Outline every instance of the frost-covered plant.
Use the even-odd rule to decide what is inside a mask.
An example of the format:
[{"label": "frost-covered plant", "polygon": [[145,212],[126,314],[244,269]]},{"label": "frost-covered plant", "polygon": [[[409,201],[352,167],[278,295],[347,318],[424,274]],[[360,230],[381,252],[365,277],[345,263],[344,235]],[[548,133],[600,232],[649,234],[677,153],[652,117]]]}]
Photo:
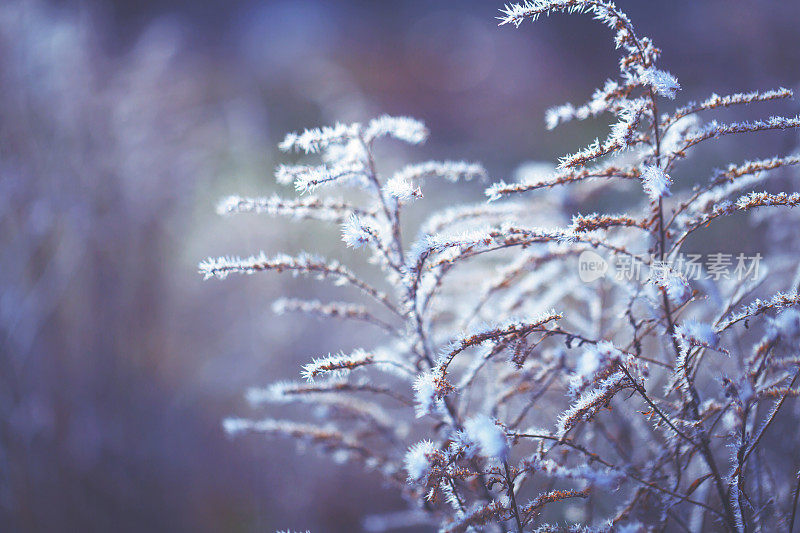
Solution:
[{"label": "frost-covered plant", "polygon": [[[378,471],[407,498],[412,510],[364,522],[375,530],[429,521],[444,531],[491,530],[541,531],[774,530],[793,521],[798,487],[791,455],[798,432],[792,424],[779,439],[767,437],[778,419],[794,408],[800,347],[796,247],[774,242],[759,268],[732,279],[720,275],[720,260],[690,275],[679,263],[688,238],[729,216],[762,208],[791,208],[800,204],[798,193],[745,191],[763,187],[776,170],[800,164],[797,155],[730,164],[699,185],[689,187],[685,162],[695,147],[729,135],[799,127],[799,117],[728,123],[700,121],[701,113],[721,108],[792,97],[788,89],[717,96],[661,113],[681,88],[675,76],[657,66],[660,52],[648,38],[637,35],[628,17],[611,2],[600,0],[534,0],[504,7],[500,23],[518,25],[556,12],[587,13],[613,30],[616,47],[622,51],[617,79],[607,81],[584,106],[561,105],[547,113],[547,127],[606,114],[616,117],[607,137],[561,159],[557,167],[527,165],[514,183],[498,182],[487,188],[488,202],[453,207],[431,214],[411,241],[404,232],[403,215],[408,204],[422,201],[424,180],[440,178],[453,182],[486,176],[480,165],[462,162],[412,164],[388,176],[377,173],[374,146],[387,137],[418,145],[429,133],[416,119],[383,116],[366,124],[339,125],[287,135],[280,148],[321,159],[278,168],[277,177],[303,194],[297,199],[231,197],[220,204],[221,213],[261,212],[338,223],[346,246],[365,251],[384,277],[380,284],[339,262],[308,254],[208,259],[199,265],[205,278],[270,270],[313,276],[352,288],[363,297],[360,303],[284,300],[275,306],[279,312],[297,311],[372,324],[382,337],[373,347],[317,358],[302,368],[303,381],[281,383],[248,392],[250,402],[305,402],[325,407],[327,422],[314,424],[274,420],[227,419],[228,432],[255,431],[286,435],[317,446],[334,457]],[[628,191],[635,183],[641,187],[624,213],[574,214],[600,192]],[[591,260],[606,275],[602,281],[584,280],[582,268]],[[345,198],[311,195],[348,187],[365,192]],[[612,262],[621,275],[607,275]],[[569,196],[556,191],[569,185]],[[767,219],[780,221],[780,210]]]}]

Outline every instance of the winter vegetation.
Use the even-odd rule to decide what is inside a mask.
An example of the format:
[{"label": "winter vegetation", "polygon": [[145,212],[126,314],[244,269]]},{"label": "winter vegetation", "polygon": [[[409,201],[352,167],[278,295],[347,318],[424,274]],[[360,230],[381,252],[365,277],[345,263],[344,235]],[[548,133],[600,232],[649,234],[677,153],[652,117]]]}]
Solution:
[{"label": "winter vegetation", "polygon": [[[203,277],[224,279],[232,274],[288,274],[325,280],[352,294],[352,302],[282,299],[272,306],[277,313],[305,313],[371,330],[374,343],[348,353],[310,354],[296,381],[283,381],[245,393],[251,405],[299,403],[316,407],[317,421],[231,417],[222,424],[229,434],[256,432],[295,440],[338,461],[375,472],[404,496],[409,506],[392,514],[364,516],[364,528],[374,531],[429,525],[443,531],[791,531],[795,522],[800,478],[795,470],[800,366],[800,336],[797,193],[776,188],[792,181],[770,179],[796,170],[800,156],[788,153],[751,161],[733,153],[710,177],[692,185],[694,150],[726,137],[800,128],[800,116],[778,116],[735,122],[715,121],[714,111],[735,106],[769,106],[771,101],[792,98],[792,91],[784,88],[711,97],[677,106],[682,84],[659,63],[661,52],[614,3],[603,0],[533,0],[503,7],[499,26],[517,26],[559,13],[588,15],[609,29],[620,55],[618,72],[583,105],[561,105],[546,113],[548,129],[570,121],[613,117],[607,136],[564,156],[554,165],[524,166],[513,181],[495,181],[474,161],[417,162],[389,171],[379,161],[379,144],[423,144],[430,133],[422,121],[385,115],[364,123],[342,124],[288,134],[279,147],[293,161],[276,169],[277,182],[294,188],[297,196],[230,197],[219,202],[220,215],[251,213],[322,222],[339,227],[343,248],[368,258],[370,269],[310,253],[208,258],[198,266]],[[685,260],[697,236],[728,221],[763,227],[762,256],[724,254],[716,250],[690,270]],[[442,179],[452,188],[469,179],[486,182],[485,198],[433,212],[416,228],[407,213],[424,206],[426,183]],[[592,212],[592,200],[600,194],[619,194],[622,212]],[[582,268],[601,267],[599,278],[587,281]]]}]

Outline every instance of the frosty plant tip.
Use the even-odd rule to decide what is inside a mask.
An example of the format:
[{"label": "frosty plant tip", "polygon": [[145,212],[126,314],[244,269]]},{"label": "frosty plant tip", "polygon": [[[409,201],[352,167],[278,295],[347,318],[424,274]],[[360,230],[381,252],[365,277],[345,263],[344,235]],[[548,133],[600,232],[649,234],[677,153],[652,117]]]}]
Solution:
[{"label": "frosty plant tip", "polygon": [[[797,154],[719,163],[719,169],[694,186],[693,152],[722,138],[798,128],[800,118],[775,116],[742,122],[720,122],[708,116],[717,109],[761,105],[793,97],[789,89],[745,92],[679,104],[681,83],[659,63],[661,52],[611,1],[535,0],[503,7],[499,24],[519,27],[544,15],[587,14],[608,28],[620,56],[619,71],[582,104],[555,107],[544,117],[547,127],[603,116],[613,120],[608,133],[585,148],[564,154],[555,165],[525,165],[516,181],[490,181],[485,198],[433,212],[410,234],[404,220],[409,204],[426,205],[425,184],[437,178],[456,188],[464,180],[489,178],[475,161],[417,162],[379,174],[375,148],[380,143],[420,144],[429,130],[417,119],[384,116],[361,124],[340,124],[288,135],[279,147],[300,161],[277,168],[277,181],[298,190],[300,197],[228,198],[218,208],[226,216],[253,213],[327,222],[337,228],[348,254],[367,254],[374,272],[309,253],[210,258],[199,265],[203,276],[223,279],[232,274],[289,273],[334,283],[349,301],[283,299],[274,309],[282,313],[298,312],[348,324],[370,342],[359,350],[309,355],[297,379],[247,392],[253,404],[298,402],[315,406],[315,417],[300,421],[230,418],[223,425],[231,433],[255,432],[296,440],[349,465],[375,471],[404,497],[408,508],[364,517],[372,531],[429,523],[443,531],[791,531],[797,502],[798,382],[800,331],[798,316],[798,194],[778,188],[797,185]],[[701,242],[709,228],[729,229],[734,222],[739,244],[748,235],[758,235],[758,253],[711,250],[695,259],[686,242]],[[585,207],[599,192],[620,192],[633,199],[613,213],[592,212]]]}]

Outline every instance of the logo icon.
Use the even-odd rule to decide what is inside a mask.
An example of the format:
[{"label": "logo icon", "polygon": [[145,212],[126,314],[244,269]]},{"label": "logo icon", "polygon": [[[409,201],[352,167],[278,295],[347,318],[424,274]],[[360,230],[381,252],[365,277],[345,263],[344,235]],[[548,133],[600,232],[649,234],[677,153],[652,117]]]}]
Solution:
[{"label": "logo icon", "polygon": [[590,283],[605,276],[609,268],[608,262],[601,256],[595,252],[590,250],[585,250],[579,257],[578,263],[579,269],[579,276],[581,280],[586,283]]}]

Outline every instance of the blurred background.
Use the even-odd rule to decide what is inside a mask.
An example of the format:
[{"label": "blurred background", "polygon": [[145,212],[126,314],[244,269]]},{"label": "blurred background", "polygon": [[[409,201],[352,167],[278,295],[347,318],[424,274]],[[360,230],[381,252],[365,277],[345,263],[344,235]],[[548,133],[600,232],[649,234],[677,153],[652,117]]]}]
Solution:
[{"label": "blurred background", "polygon": [[[259,217],[218,218],[213,207],[226,194],[266,194],[277,190],[271,172],[282,160],[275,147],[286,132],[339,121],[366,120],[380,113],[409,114],[427,122],[432,140],[406,155],[412,159],[445,158],[484,162],[494,179],[508,178],[527,160],[552,160],[602,135],[608,119],[545,132],[544,109],[565,101],[582,102],[616,70],[617,57],[606,30],[585,17],[559,17],[518,29],[495,26],[500,0],[273,0],[3,1],[0,12],[0,531],[37,531],[359,531],[364,511],[401,510],[404,504],[374,478],[308,453],[300,456],[290,442],[248,437],[230,440],[220,431],[220,419],[229,414],[251,414],[241,395],[245,388],[298,376],[299,365],[314,356],[370,342],[369,338],[300,318],[273,316],[269,301],[282,295],[319,296],[318,285],[270,275],[202,282],[196,263],[209,255],[308,250],[331,252],[337,240],[318,228]],[[640,31],[665,50],[662,62],[685,86],[680,99],[702,98],[707,93],[797,86],[800,79],[800,2],[777,0],[618,0]],[[719,163],[714,150],[743,148],[753,157],[792,150],[796,140],[786,134],[728,141],[705,151],[699,169]],[[433,203],[482,199],[481,186],[445,190]],[[758,107],[758,114],[797,113],[796,102]],[[700,169],[685,180],[703,179]]]}]

